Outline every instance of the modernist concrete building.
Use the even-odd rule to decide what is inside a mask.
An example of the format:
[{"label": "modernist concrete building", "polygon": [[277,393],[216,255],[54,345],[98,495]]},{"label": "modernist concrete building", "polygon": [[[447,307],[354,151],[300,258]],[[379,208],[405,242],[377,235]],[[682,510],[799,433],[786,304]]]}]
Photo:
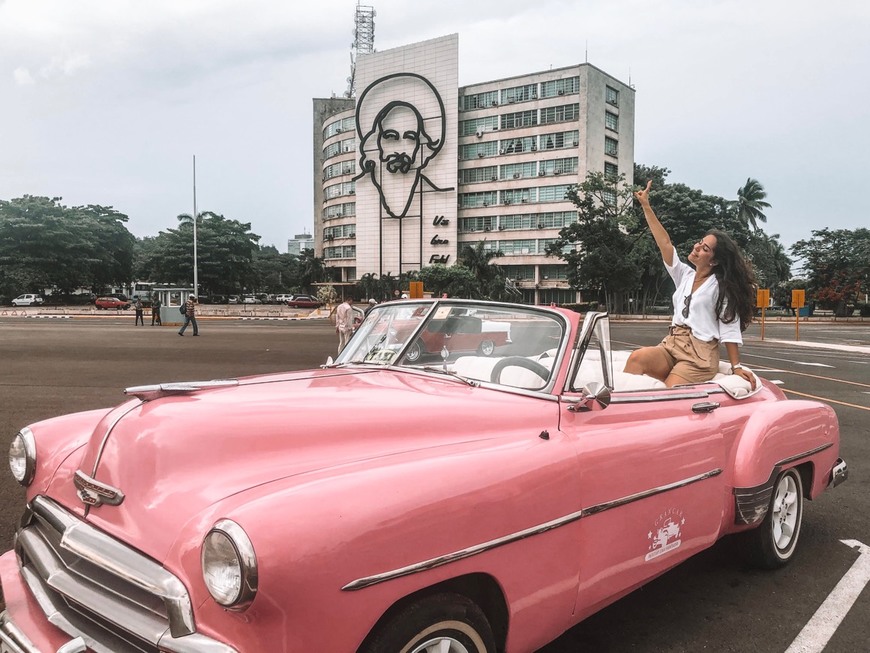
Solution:
[{"label": "modernist concrete building", "polygon": [[342,282],[354,281],[366,273],[398,275],[434,263],[453,264],[462,247],[484,241],[484,247],[504,254],[497,260],[528,303],[563,303],[577,300],[566,281],[566,267],[559,258],[545,256],[545,248],[564,226],[576,220],[576,208],[564,195],[571,185],[582,182],[591,171],[631,178],[634,161],[634,89],[586,63],[458,87],[458,34],[397,48],[360,56],[356,66],[357,98],[314,99],[314,234],[316,255],[324,257],[327,266],[340,269]]},{"label": "modernist concrete building", "polygon": [[298,255],[304,250],[309,249],[314,250],[315,244],[313,235],[306,233],[301,234],[296,234],[293,238],[288,240],[288,253]]}]

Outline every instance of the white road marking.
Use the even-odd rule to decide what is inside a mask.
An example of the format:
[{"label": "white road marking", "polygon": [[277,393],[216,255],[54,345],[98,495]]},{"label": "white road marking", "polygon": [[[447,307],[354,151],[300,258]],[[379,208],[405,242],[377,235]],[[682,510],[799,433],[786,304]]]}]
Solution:
[{"label": "white road marking", "polygon": [[794,360],[760,355],[753,353],[747,353],[747,355],[753,358],[757,358],[778,361],[799,365],[819,367],[834,368],[834,366],[821,363],[817,363]]},{"label": "white road marking", "polygon": [[855,540],[842,540],[843,543],[859,550],[860,555],[788,648],[784,653],[821,653],[865,587],[870,581],[870,547]]},{"label": "white road marking", "polygon": [[767,340],[765,342],[788,345],[813,348],[830,349],[842,351],[847,351],[857,353],[866,353],[870,354],[870,347],[866,346],[846,345],[806,341]]}]

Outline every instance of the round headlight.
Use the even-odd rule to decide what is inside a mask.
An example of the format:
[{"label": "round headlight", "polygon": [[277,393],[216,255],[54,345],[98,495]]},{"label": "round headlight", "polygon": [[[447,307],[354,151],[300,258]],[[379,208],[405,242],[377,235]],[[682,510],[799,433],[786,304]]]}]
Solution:
[{"label": "round headlight", "polygon": [[214,525],[203,541],[201,558],[203,578],[208,590],[216,602],[227,609],[242,610],[248,607],[256,594],[258,581],[256,556],[251,541],[241,527],[231,520],[221,520]]},{"label": "round headlight", "polygon": [[15,479],[22,485],[27,486],[32,482],[34,476],[36,463],[36,449],[34,436],[29,429],[23,428],[15,437],[10,445],[9,454],[9,463],[11,471]]}]

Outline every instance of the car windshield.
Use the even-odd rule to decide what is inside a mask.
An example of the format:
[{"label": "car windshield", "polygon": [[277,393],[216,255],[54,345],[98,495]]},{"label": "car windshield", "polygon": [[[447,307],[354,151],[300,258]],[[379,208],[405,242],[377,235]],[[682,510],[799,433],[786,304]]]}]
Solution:
[{"label": "car windshield", "polygon": [[335,364],[372,364],[419,368],[458,375],[464,378],[538,390],[549,385],[566,329],[565,320],[559,314],[530,307],[455,300],[441,301],[417,301],[410,300],[373,307],[337,360]]}]

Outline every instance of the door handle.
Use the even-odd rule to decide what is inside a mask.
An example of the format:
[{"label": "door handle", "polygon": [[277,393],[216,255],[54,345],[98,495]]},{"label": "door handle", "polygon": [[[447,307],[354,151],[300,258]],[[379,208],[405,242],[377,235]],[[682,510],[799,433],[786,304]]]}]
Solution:
[{"label": "door handle", "polygon": [[717,402],[701,402],[693,405],[692,410],[693,413],[709,413],[720,407],[720,404]]}]

